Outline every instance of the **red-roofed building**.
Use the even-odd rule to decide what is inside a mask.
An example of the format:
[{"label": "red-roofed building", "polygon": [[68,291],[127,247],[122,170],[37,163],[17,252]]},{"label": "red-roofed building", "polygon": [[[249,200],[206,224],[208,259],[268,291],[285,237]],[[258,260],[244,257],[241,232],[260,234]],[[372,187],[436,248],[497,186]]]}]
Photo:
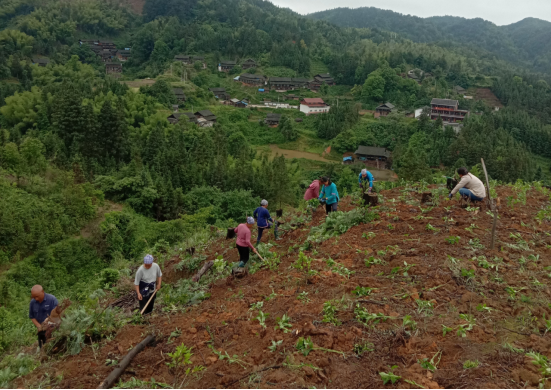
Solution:
[{"label": "red-roofed building", "polygon": [[325,113],[329,111],[330,106],[325,103],[322,98],[304,98],[300,103],[300,111],[306,114],[306,115],[315,114]]}]

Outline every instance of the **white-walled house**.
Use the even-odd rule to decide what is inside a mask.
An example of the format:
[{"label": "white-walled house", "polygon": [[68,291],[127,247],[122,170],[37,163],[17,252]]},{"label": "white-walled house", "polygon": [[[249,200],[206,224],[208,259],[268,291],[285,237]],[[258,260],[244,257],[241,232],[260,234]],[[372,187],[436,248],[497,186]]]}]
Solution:
[{"label": "white-walled house", "polygon": [[300,111],[306,114],[306,115],[315,114],[325,113],[329,111],[330,106],[325,103],[322,98],[304,98],[300,103]]}]

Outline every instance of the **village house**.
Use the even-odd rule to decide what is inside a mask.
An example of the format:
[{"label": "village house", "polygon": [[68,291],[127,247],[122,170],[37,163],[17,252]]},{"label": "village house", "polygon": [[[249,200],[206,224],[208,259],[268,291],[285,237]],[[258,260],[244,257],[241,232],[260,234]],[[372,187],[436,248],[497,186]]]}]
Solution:
[{"label": "village house", "polygon": [[262,86],[266,84],[266,80],[264,76],[246,73],[239,75],[239,80],[242,84],[250,86]]},{"label": "village house", "polygon": [[175,112],[166,119],[172,124],[175,124],[180,122],[182,120],[186,120],[184,121],[195,123],[197,122],[197,118],[192,112],[188,112],[180,113]]},{"label": "village house", "polygon": [[204,69],[208,68],[207,67],[204,56],[194,56],[192,59],[194,65],[197,61],[198,62],[201,64],[201,68]]},{"label": "village house", "polygon": [[117,49],[115,44],[113,41],[107,40],[100,40],[99,43],[99,47],[100,45],[102,49],[116,50]]},{"label": "village house", "polygon": [[300,111],[307,115],[325,113],[329,111],[330,107],[320,98],[304,98],[300,103]]},{"label": "village house", "polygon": [[122,64],[117,62],[107,62],[105,67],[106,69],[106,73],[115,78],[120,78],[122,74]]},{"label": "village house", "polygon": [[279,125],[281,118],[282,114],[268,113],[266,118],[264,121],[267,125],[272,127],[276,127]]},{"label": "village house", "polygon": [[292,94],[288,94],[290,95],[286,95],[285,98],[287,100],[295,100],[297,101],[301,99],[300,96]]},{"label": "village house", "polygon": [[222,72],[228,72],[233,69],[236,65],[236,61],[224,60],[226,61],[221,61],[219,65],[218,70]]},{"label": "village house", "polygon": [[271,90],[279,91],[283,92],[297,89],[302,88],[306,88],[308,85],[308,80],[304,78],[299,78],[277,77],[270,77],[269,80]]},{"label": "village house", "polygon": [[250,59],[245,60],[242,65],[242,69],[244,70],[252,68],[256,68],[257,65],[256,64],[255,60],[248,58]]},{"label": "village house", "polygon": [[127,49],[123,50],[118,50],[116,53],[116,58],[120,59],[119,60],[119,61],[124,62],[130,59],[131,57],[131,51],[130,49]]},{"label": "village house", "polygon": [[391,112],[395,111],[395,106],[390,103],[386,103],[379,106],[375,109],[375,113],[374,117],[377,118],[381,116],[388,116]]},{"label": "village house", "polygon": [[217,118],[210,110],[200,110],[202,111],[198,111],[194,114],[198,121],[199,124],[199,120],[202,119],[209,122],[216,122]]},{"label": "village house", "polygon": [[420,69],[413,69],[409,71],[408,70],[407,77],[419,83],[420,84],[423,79],[427,78],[432,77],[432,73],[425,72]]},{"label": "village house", "polygon": [[389,160],[391,156],[391,152],[385,148],[370,146],[364,146],[360,145],[354,154],[355,154],[356,158],[362,161],[371,160],[376,160],[385,161],[385,162]]},{"label": "village house", "polygon": [[174,61],[179,62],[180,62],[183,64],[191,64],[191,57],[192,56],[179,54],[174,56]]},{"label": "village house", "polygon": [[468,110],[458,110],[459,103],[457,100],[445,99],[440,99],[434,98],[431,102],[431,119],[434,120],[438,119],[440,117],[445,122],[451,123],[462,122],[469,114]]},{"label": "village house", "polygon": [[460,86],[459,87],[458,85],[454,87],[454,91],[458,94],[460,95],[464,95],[466,92],[466,90]]},{"label": "village house", "polygon": [[229,100],[229,104],[236,107],[243,108],[247,107],[248,104],[245,102],[241,100],[234,98]]},{"label": "village house", "polygon": [[229,93],[226,92],[225,88],[222,88],[218,87],[216,88],[209,88],[209,91],[213,93],[216,98],[223,100],[228,100],[231,98],[229,94]]},{"label": "village house", "polygon": [[182,88],[172,88],[173,91],[176,96],[178,102],[184,102],[186,101],[186,97]]},{"label": "village house", "polygon": [[36,57],[38,58],[33,58],[32,61],[33,65],[37,65],[40,67],[46,67],[50,62],[49,58],[45,57],[39,57],[41,58]]},{"label": "village house", "polygon": [[321,74],[315,75],[313,79],[308,82],[308,87],[313,91],[319,91],[319,90],[324,83],[329,86],[333,86],[337,84],[335,83],[334,79],[330,76],[329,72],[325,74]]}]

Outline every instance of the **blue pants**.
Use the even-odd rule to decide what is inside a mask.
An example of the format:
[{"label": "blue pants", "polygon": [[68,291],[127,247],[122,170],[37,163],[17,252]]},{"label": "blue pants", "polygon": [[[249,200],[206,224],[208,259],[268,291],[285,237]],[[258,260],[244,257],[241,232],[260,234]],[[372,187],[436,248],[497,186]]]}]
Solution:
[{"label": "blue pants", "polygon": [[469,198],[473,201],[481,201],[484,199],[474,195],[470,190],[465,188],[461,188],[459,191],[460,195],[463,197]]}]

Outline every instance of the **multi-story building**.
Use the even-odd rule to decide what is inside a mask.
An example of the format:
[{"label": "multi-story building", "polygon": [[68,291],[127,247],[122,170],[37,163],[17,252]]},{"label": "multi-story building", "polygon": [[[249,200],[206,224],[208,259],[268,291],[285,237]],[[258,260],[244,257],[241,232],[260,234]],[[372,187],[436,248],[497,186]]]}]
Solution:
[{"label": "multi-story building", "polygon": [[445,99],[440,99],[434,98],[431,102],[431,119],[434,120],[438,119],[440,117],[445,122],[451,123],[462,122],[469,114],[468,110],[458,110],[459,103],[457,100]]},{"label": "multi-story building", "polygon": [[329,112],[330,106],[325,103],[322,98],[304,98],[300,103],[300,111],[308,115],[315,114],[319,114]]}]

